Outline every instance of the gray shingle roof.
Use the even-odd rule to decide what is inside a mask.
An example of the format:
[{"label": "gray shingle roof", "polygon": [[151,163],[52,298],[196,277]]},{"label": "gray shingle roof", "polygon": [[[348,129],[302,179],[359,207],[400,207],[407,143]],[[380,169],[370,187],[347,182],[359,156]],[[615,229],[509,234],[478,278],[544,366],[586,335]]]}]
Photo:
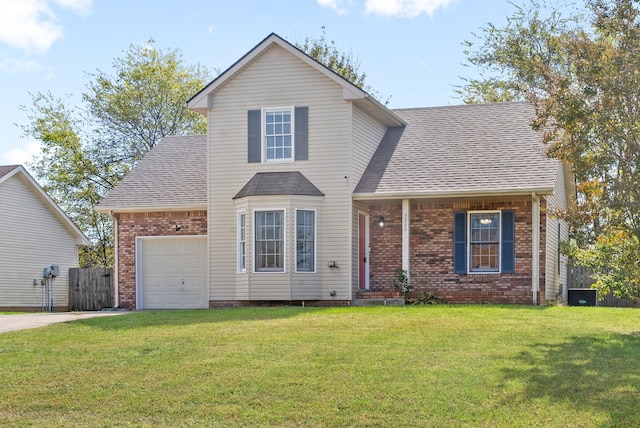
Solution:
[{"label": "gray shingle roof", "polygon": [[196,135],[194,136],[168,136],[162,139],[125,177],[99,204],[98,210],[103,212],[123,210],[178,209],[207,209],[207,171],[206,158],[207,152],[206,135]]},{"label": "gray shingle roof", "polygon": [[405,128],[390,128],[370,162],[353,194],[362,196],[420,195],[429,196],[526,192],[532,191],[549,192],[554,188],[558,162],[546,156],[540,135],[531,129],[530,123],[533,112],[529,104],[517,102],[393,110],[408,123]]},{"label": "gray shingle roof", "polygon": [[258,173],[248,182],[243,187],[232,199],[236,199],[248,196],[267,195],[295,195],[324,196],[324,194],[303,175],[297,171],[292,172],[276,172]]},{"label": "gray shingle roof", "polygon": [[17,168],[20,166],[18,165],[5,165],[7,166],[0,165],[0,178]]}]

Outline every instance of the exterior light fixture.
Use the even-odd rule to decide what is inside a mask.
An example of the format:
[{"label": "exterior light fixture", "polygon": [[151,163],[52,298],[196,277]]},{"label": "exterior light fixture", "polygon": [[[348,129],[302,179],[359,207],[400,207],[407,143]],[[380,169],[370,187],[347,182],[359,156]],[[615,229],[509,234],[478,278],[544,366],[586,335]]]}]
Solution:
[{"label": "exterior light fixture", "polygon": [[181,224],[176,224],[175,226],[175,230],[176,232],[181,230],[182,226]]},{"label": "exterior light fixture", "polygon": [[385,221],[384,216],[380,216],[379,219],[379,227],[382,228],[384,227],[385,223]]}]

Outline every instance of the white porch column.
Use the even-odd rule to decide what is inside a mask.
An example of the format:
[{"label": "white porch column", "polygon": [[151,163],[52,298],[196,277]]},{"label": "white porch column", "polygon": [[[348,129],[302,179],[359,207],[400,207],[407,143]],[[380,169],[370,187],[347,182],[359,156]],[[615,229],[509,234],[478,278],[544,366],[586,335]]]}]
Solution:
[{"label": "white porch column", "polygon": [[537,295],[539,287],[539,272],[540,264],[539,266],[540,246],[540,198],[533,191],[532,196],[532,285],[533,299],[532,304],[537,307],[538,303]]},{"label": "white porch column", "polygon": [[404,198],[402,201],[402,269],[405,270],[410,282],[410,200]]}]

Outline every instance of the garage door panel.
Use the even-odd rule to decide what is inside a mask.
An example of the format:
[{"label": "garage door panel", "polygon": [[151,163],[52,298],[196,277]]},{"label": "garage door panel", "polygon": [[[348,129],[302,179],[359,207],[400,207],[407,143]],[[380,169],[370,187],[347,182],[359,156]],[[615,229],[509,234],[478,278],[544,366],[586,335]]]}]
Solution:
[{"label": "garage door panel", "polygon": [[189,306],[194,306],[198,304],[201,300],[203,295],[199,294],[187,294],[186,297],[186,304]]},{"label": "garage door panel", "polygon": [[187,269],[194,269],[198,270],[202,268],[205,264],[206,259],[202,257],[196,256],[185,256],[184,261],[186,270]]},{"label": "garage door panel", "polygon": [[145,304],[151,306],[149,307],[154,307],[158,308],[162,305],[163,301],[163,296],[157,293],[150,292],[150,293],[145,294]]},{"label": "garage door panel", "polygon": [[197,288],[202,288],[203,284],[203,278],[199,276],[195,275],[189,275],[184,278],[184,282],[182,286],[192,288],[196,287]]},{"label": "garage door panel", "polygon": [[158,256],[147,255],[143,257],[142,262],[145,266],[146,271],[151,272],[155,271],[159,272],[163,272],[163,263],[164,257]]},{"label": "garage door panel", "polygon": [[208,307],[208,298],[206,253],[207,253],[206,239],[200,238],[174,238],[161,239],[142,239],[141,250],[141,265],[139,269],[141,274],[142,300],[143,309],[175,309],[204,308]]}]

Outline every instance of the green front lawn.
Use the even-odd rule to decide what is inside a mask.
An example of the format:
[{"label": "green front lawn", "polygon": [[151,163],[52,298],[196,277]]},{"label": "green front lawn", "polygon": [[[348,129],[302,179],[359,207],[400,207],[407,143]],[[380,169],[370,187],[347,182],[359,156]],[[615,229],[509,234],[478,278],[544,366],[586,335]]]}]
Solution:
[{"label": "green front lawn", "polygon": [[640,311],[632,309],[554,307],[544,308],[479,306],[316,308],[297,307],[147,312],[77,321],[38,329],[0,334],[0,426],[411,426],[490,426],[599,427],[640,426]]}]

